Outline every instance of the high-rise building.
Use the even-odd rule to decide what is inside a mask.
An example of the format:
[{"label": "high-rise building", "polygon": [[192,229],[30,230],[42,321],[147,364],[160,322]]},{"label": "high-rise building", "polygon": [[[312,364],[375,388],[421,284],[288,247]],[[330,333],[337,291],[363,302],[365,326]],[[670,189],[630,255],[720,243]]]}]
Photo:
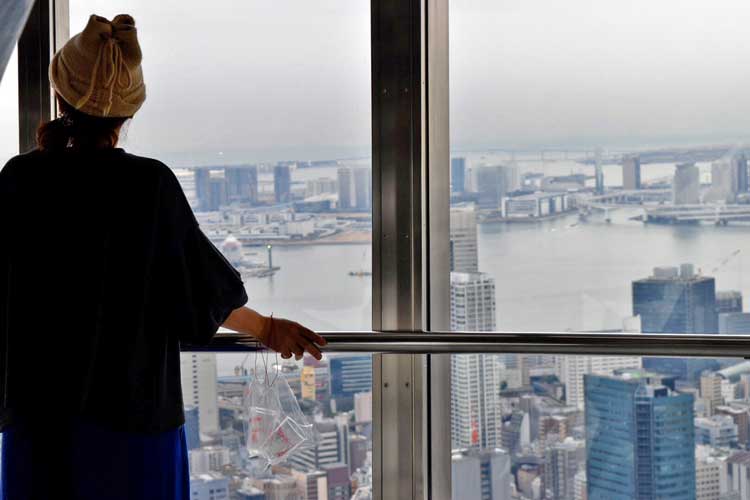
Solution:
[{"label": "high-rise building", "polygon": [[451,272],[450,278],[451,284],[451,331],[495,331],[496,325],[495,281],[489,274],[481,273]]},{"label": "high-rise building", "polygon": [[597,148],[595,152],[595,194],[604,194],[604,180],[602,162],[602,148]]},{"label": "high-rise building", "polygon": [[188,169],[172,169],[188,201],[188,203],[193,210],[199,209],[199,205],[196,187],[196,175],[195,171]]},{"label": "high-rise building", "polygon": [[194,180],[198,209],[201,211],[207,211],[209,186],[210,169],[206,167],[203,167],[194,169]]},{"label": "high-rise building", "polygon": [[353,175],[355,199],[355,209],[362,211],[369,211],[372,207],[372,193],[371,170],[368,168],[361,167],[353,169]]},{"label": "high-rise building", "polygon": [[712,163],[711,168],[711,188],[708,194],[707,200],[730,203],[734,203],[738,192],[738,184],[739,180],[737,174],[736,165],[731,162],[727,159],[720,159]]},{"label": "high-rise building", "polygon": [[673,181],[673,202],[675,205],[696,204],[700,203],[700,172],[697,166],[693,163],[676,164],[676,168]]},{"label": "high-rise building", "polygon": [[631,156],[623,159],[622,164],[623,189],[628,190],[637,190],[641,189],[641,169],[640,158],[637,156]]},{"label": "high-rise building", "polygon": [[704,372],[700,378],[700,396],[709,403],[709,414],[713,414],[716,408],[724,404],[724,400],[722,396],[722,384],[723,378],[720,374],[713,372]]},{"label": "high-rise building", "polygon": [[718,448],[725,448],[736,447],[738,443],[738,431],[737,426],[732,417],[725,415],[715,415],[709,418],[695,418],[694,422],[695,430],[695,440],[696,444],[707,445]]},{"label": "high-rise building", "polygon": [[733,156],[730,161],[733,167],[733,169],[737,178],[737,193],[743,193],[748,192],[750,185],[748,179],[748,160],[744,153],[740,153]]},{"label": "high-rise building", "polygon": [[337,173],[338,195],[338,206],[339,210],[355,209],[361,211],[367,211],[372,209],[372,190],[371,169],[363,167],[339,167]]},{"label": "high-rise building", "polygon": [[692,265],[684,264],[678,269],[673,267],[655,268],[653,276],[632,282],[633,315],[641,317],[642,333],[718,333],[718,318],[716,307],[715,278],[697,275],[693,271]]},{"label": "high-rise building", "polygon": [[224,170],[208,167],[195,168],[195,189],[197,200],[198,211],[215,211],[228,203],[227,187]]},{"label": "high-rise building", "polygon": [[553,500],[569,500],[575,496],[575,475],[585,466],[585,441],[568,438],[561,442],[553,443],[545,449],[545,486],[547,493],[546,498]]},{"label": "high-rise building", "polygon": [[337,411],[348,411],[354,409],[354,396],[358,393],[372,392],[372,359],[369,354],[360,355],[334,355],[329,357],[331,398],[335,401]]},{"label": "high-rise building", "polygon": [[291,194],[291,170],[289,165],[283,164],[277,164],[274,168],[274,194],[276,203],[288,203],[292,201]]},{"label": "high-rise building", "polygon": [[202,353],[195,352],[181,354],[181,381],[184,405],[198,407],[200,434],[216,433],[219,429],[217,391],[217,374],[216,355],[212,353]]},{"label": "high-rise building", "polygon": [[616,370],[641,368],[642,362],[641,357],[623,356],[567,356],[555,356],[555,366],[558,379],[564,385],[567,405],[582,409],[584,404],[584,376],[588,374],[594,374],[607,376],[612,375]]},{"label": "high-rise building", "polygon": [[317,434],[318,440],[315,446],[297,452],[290,457],[289,461],[296,470],[303,471],[311,471],[320,470],[325,465],[329,464],[344,463],[348,464],[349,460],[348,451],[349,432],[347,425],[334,419],[324,419],[314,422],[315,430]]},{"label": "high-rise building", "polygon": [[[501,441],[499,404],[500,378],[500,366],[493,356],[477,354],[451,356],[452,402],[452,440],[454,448],[465,448],[475,446],[486,448],[498,447]],[[451,327],[453,331],[492,331],[496,329],[495,314],[495,281],[488,275],[481,273],[451,272]]]},{"label": "high-rise building", "polygon": [[716,291],[716,308],[718,313],[741,313],[743,308],[743,301],[741,291]]},{"label": "high-rise building", "polygon": [[658,377],[641,371],[625,371],[608,377],[596,375],[585,375],[585,410],[586,458],[588,500],[641,499],[668,498],[674,500],[695,500],[695,460],[692,395],[675,393],[662,384]]},{"label": "high-rise building", "polygon": [[339,210],[343,210],[350,209],[354,207],[356,195],[355,195],[352,169],[349,167],[341,167],[337,169],[338,192],[338,206]]},{"label": "high-rise building", "polygon": [[184,426],[188,450],[192,450],[200,447],[201,443],[200,440],[199,411],[198,407],[188,406],[184,407],[185,422]]},{"label": "high-rise building", "polygon": [[501,449],[475,449],[454,450],[452,457],[452,498],[464,500],[511,500],[511,457],[507,452]]},{"label": "high-rise building", "polygon": [[257,166],[251,165],[246,166],[230,167],[225,167],[225,177],[228,201],[231,203],[235,202],[239,203],[248,204],[251,206],[257,205],[259,200],[258,195],[258,171]]},{"label": "high-rise building", "polygon": [[745,313],[738,312],[734,313],[723,313],[719,314],[719,333],[731,335],[732,334],[746,334],[750,333],[750,313]]},{"label": "high-rise building", "polygon": [[469,206],[451,207],[450,212],[450,272],[474,273],[478,272],[477,218],[477,215],[473,205]]},{"label": "high-rise building", "polygon": [[466,188],[466,159],[461,157],[459,158],[452,158],[450,171],[451,181],[451,192],[456,193],[463,193]]},{"label": "high-rise building", "polygon": [[476,182],[479,195],[479,205],[480,209],[497,210],[500,208],[502,198],[519,187],[520,181],[518,168],[514,166],[482,166],[477,169],[477,178]]},{"label": "high-rise building", "polygon": [[502,439],[501,433],[502,423],[499,401],[500,381],[499,365],[491,354],[459,354],[451,356],[451,421],[452,445],[453,449],[474,447],[491,448],[501,447]]}]

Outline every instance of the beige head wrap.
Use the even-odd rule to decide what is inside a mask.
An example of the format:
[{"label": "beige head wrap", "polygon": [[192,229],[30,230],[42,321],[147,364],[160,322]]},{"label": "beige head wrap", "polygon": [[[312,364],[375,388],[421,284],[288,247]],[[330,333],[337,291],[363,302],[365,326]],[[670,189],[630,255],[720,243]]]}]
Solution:
[{"label": "beige head wrap", "polygon": [[103,17],[91,15],[84,31],[73,37],[54,55],[49,68],[49,77],[53,88],[68,103],[83,113],[100,117],[132,117],[145,101],[145,88],[141,66],[142,55],[133,18],[128,15],[118,15],[111,22]]}]

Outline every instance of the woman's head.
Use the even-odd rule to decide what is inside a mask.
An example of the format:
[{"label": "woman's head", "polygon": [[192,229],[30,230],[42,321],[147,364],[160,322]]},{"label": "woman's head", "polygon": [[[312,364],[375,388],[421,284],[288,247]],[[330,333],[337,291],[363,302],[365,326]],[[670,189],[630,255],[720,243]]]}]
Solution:
[{"label": "woman's head", "polygon": [[57,95],[61,117],[41,126],[37,135],[39,146],[43,149],[103,147],[112,147],[116,145],[120,127],[125,121],[136,113],[145,100],[145,88],[141,66],[142,55],[133,18],[128,15],[118,15],[112,21],[92,14],[84,31],[69,40],[53,57],[49,70],[50,81]]}]

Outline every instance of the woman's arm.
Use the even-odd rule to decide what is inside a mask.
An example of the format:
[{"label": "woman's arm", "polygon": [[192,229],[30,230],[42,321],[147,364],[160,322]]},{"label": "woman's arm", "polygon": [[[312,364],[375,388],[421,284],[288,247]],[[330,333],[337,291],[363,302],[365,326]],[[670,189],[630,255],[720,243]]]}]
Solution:
[{"label": "woman's arm", "polygon": [[326,339],[293,321],[264,316],[247,307],[240,307],[232,312],[222,326],[239,333],[251,335],[258,339],[263,345],[281,354],[283,358],[287,359],[294,355],[298,361],[306,351],[319,360],[322,356],[318,346],[326,346]]}]

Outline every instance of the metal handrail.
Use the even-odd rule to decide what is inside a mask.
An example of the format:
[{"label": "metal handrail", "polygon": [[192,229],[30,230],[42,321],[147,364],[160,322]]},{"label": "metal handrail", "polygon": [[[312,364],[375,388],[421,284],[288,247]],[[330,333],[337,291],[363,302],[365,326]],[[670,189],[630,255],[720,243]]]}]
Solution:
[{"label": "metal handrail", "polygon": [[[481,332],[452,333],[442,332],[370,332],[318,332],[327,339],[328,343],[322,350],[326,352],[355,352],[421,354],[472,353],[507,353],[589,355],[622,355],[700,357],[750,357],[750,336],[736,335],[648,334],[618,333],[527,333]],[[184,351],[247,352],[262,350],[262,346],[251,336],[229,333],[219,333],[208,346],[183,346]]]}]

